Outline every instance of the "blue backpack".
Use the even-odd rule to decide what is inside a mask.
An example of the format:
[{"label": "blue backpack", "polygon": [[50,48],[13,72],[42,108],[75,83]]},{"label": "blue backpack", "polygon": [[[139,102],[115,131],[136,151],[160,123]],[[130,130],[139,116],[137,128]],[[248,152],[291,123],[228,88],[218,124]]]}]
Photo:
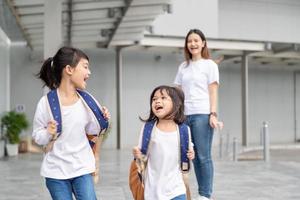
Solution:
[{"label": "blue backpack", "polygon": [[[109,124],[108,120],[105,119],[101,110],[98,105],[94,99],[90,94],[86,92],[81,90],[77,90],[77,92],[80,96],[93,113],[97,120],[100,126],[100,133],[102,133],[108,128]],[[57,137],[59,137],[62,132],[62,118],[61,113],[60,104],[57,92],[57,88],[48,92],[47,97],[51,111],[53,117],[56,122],[58,123],[57,128]],[[89,135],[87,134],[88,139],[91,147],[95,154],[95,149],[94,149],[97,139],[98,135]]]},{"label": "blue backpack", "polygon": [[[189,136],[188,125],[187,125],[183,123],[178,125],[179,129],[180,141],[180,146],[181,162],[180,166],[182,171],[185,172],[189,171],[190,167],[190,162],[187,156],[187,153],[189,149]],[[142,142],[142,146],[141,150],[142,154],[147,155],[147,151],[151,138],[151,134],[156,121],[152,120],[145,123],[143,131]]]}]

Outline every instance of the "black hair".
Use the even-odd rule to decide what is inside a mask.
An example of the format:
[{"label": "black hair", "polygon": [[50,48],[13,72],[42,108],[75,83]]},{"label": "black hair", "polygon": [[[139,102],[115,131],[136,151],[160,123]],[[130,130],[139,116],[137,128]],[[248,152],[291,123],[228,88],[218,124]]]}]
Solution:
[{"label": "black hair", "polygon": [[207,41],[205,36],[203,32],[198,29],[190,29],[185,38],[185,40],[184,53],[186,62],[189,64],[190,59],[192,59],[192,55],[189,51],[187,45],[188,41],[188,37],[192,34],[194,33],[195,34],[199,35],[202,41],[205,42],[203,49],[202,47],[201,55],[203,58],[208,59],[210,58],[210,54],[207,46]]},{"label": "black hair", "polygon": [[144,120],[140,116],[140,120],[146,122],[154,120],[157,121],[158,119],[154,114],[152,110],[152,103],[154,95],[157,91],[160,91],[161,93],[165,90],[170,97],[173,103],[173,107],[171,111],[165,118],[166,119],[173,119],[177,124],[181,124],[185,121],[184,108],[184,94],[182,90],[180,88],[163,85],[160,86],[156,87],[152,92],[150,96],[150,113],[148,118]]},{"label": "black hair", "polygon": [[46,86],[52,89],[58,88],[61,82],[63,69],[68,65],[74,68],[76,67],[79,62],[82,58],[88,60],[89,60],[88,56],[85,53],[78,49],[70,47],[61,47],[54,56],[55,57],[50,57],[44,61],[40,71],[37,75],[37,77],[41,79],[44,83],[44,86]]}]

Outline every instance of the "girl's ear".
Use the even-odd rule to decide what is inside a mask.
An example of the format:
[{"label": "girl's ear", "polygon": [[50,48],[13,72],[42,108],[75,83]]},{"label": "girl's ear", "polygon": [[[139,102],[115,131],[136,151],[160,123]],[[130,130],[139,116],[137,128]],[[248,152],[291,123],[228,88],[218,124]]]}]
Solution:
[{"label": "girl's ear", "polygon": [[65,70],[68,75],[72,75],[73,71],[73,69],[70,65],[66,65]]}]

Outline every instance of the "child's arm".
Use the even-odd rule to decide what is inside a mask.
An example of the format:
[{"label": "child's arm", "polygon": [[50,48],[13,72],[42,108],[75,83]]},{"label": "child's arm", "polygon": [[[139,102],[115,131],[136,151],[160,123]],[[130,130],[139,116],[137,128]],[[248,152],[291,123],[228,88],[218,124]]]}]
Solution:
[{"label": "child's arm", "polygon": [[142,139],[144,127],[144,124],[142,128],[143,129],[141,129],[139,137],[139,141],[138,146],[133,147],[133,148],[132,152],[134,157],[140,159],[142,158],[141,145],[142,147]]},{"label": "child's arm", "polygon": [[138,159],[141,159],[142,158],[142,154],[140,148],[137,146],[136,145],[133,149],[133,156]]},{"label": "child's arm", "polygon": [[195,156],[194,148],[193,147],[194,145],[191,140],[191,135],[190,128],[188,128],[189,132],[188,130],[189,134],[189,149],[187,153],[187,157],[191,160],[193,160]]},{"label": "child's arm", "polygon": [[39,102],[37,106],[33,122],[33,131],[32,136],[36,143],[40,145],[44,145],[48,144],[51,139],[56,135],[56,122],[50,119],[50,115],[48,113],[46,98],[44,96]]}]

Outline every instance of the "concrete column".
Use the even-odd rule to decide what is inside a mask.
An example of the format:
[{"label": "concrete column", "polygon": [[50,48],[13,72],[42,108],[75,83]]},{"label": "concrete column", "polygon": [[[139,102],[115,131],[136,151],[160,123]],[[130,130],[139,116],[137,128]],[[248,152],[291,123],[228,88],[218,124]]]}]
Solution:
[{"label": "concrete column", "polygon": [[244,52],[243,57],[242,55],[241,79],[242,85],[241,89],[242,99],[242,145],[244,146],[248,146],[248,59],[247,52]]},{"label": "concrete column", "polygon": [[5,112],[3,111],[8,111],[11,109],[10,106],[10,57],[10,50],[11,42],[10,40],[0,26],[0,72],[1,70],[0,79],[0,113]]},{"label": "concrete column", "polygon": [[117,121],[116,125],[117,135],[117,149],[120,149],[121,147],[121,126],[122,108],[122,67],[123,69],[122,62],[122,56],[121,52],[122,48],[120,47],[119,46],[116,50],[116,98],[117,96],[116,105],[116,115]]},{"label": "concrete column", "polygon": [[60,48],[62,44],[62,0],[54,0],[48,1],[50,0],[45,0],[44,11],[45,9],[44,16],[44,58],[52,57],[57,52],[58,48]]},{"label": "concrete column", "polygon": [[[44,9],[44,59],[46,59],[49,57],[53,57],[62,44],[62,0],[45,0]],[[46,87],[44,87],[43,92],[43,94],[45,94],[50,90]]]}]

